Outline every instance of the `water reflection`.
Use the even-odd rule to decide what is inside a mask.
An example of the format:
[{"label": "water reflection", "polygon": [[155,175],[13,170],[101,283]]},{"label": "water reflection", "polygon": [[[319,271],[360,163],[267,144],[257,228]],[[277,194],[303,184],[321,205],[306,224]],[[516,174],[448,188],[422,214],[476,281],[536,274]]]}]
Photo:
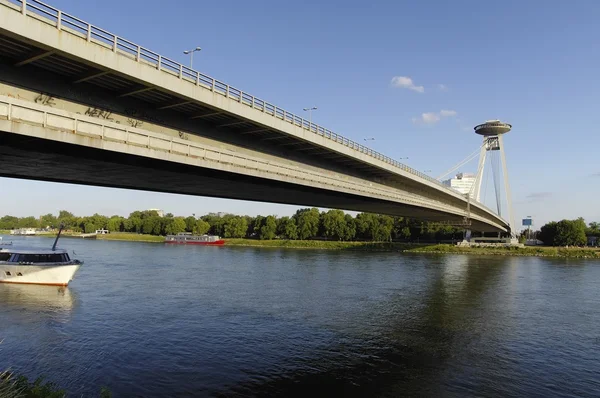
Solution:
[{"label": "water reflection", "polygon": [[[362,334],[356,333],[356,328],[350,328],[349,332],[339,336],[336,343],[321,351],[315,357],[287,366],[274,374],[255,375],[253,379],[233,386],[224,395],[229,396],[305,396],[310,395],[377,396],[438,395],[445,393],[443,379],[449,365],[461,352],[469,342],[464,338],[486,320],[473,317],[481,317],[480,308],[486,306],[487,293],[495,288],[499,278],[508,264],[486,258],[463,256],[441,256],[429,258],[429,271],[424,279],[415,283],[425,282],[423,286],[402,286],[385,301],[370,309],[370,314],[355,314],[365,319],[348,319],[346,322],[361,326]],[[408,255],[401,260],[411,260]],[[422,256],[417,259],[422,265]]]},{"label": "water reflection", "polygon": [[76,294],[70,289],[66,287],[45,286],[41,285],[11,284],[0,284],[0,301],[5,309],[11,309],[17,311],[23,311],[39,313],[56,314],[69,314],[73,309],[76,302]]}]

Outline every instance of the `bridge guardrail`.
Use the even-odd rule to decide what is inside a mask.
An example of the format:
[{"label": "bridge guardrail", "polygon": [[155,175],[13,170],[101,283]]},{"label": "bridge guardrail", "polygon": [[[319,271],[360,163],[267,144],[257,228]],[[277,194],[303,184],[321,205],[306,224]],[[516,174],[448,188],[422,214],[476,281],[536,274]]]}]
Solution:
[{"label": "bridge guardrail", "polygon": [[[363,180],[355,181],[353,177],[338,178],[276,162],[213,147],[133,127],[126,127],[120,124],[45,106],[14,98],[0,95],[0,120],[4,120],[41,126],[46,128],[111,142],[117,142],[187,157],[217,162],[221,164],[229,164],[251,170],[284,176],[344,189],[369,195],[376,195],[411,205],[420,206],[425,205],[431,209],[463,216],[467,214],[456,212],[456,208],[435,200],[417,195],[404,195],[393,189],[387,189],[370,182],[368,187]],[[482,217],[475,216],[471,218],[486,222]]]},{"label": "bridge guardrail", "polygon": [[31,16],[35,14],[51,22],[59,30],[65,28],[90,42],[102,45],[117,53],[128,56],[138,62],[148,63],[161,71],[175,75],[182,79],[243,104],[336,142],[433,183],[455,194],[456,192],[436,179],[369,148],[353,141],[263,100],[253,96],[205,74],[199,72],[177,62],[86,22],[38,0],[0,0],[0,4],[7,3],[17,6],[22,14]]}]

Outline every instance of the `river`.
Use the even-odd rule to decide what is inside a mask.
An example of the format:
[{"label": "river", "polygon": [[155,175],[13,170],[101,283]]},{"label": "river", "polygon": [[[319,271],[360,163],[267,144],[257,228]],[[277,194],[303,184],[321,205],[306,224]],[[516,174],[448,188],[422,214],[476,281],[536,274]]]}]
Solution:
[{"label": "river", "polygon": [[[0,369],[8,368],[32,378],[41,375],[68,391],[70,396],[97,396],[101,386],[109,387],[114,397],[207,396],[338,396],[399,397],[403,396],[486,397],[600,397],[600,261],[592,260],[452,255],[424,255],[220,247],[167,246],[160,244],[62,239],[59,246],[73,250],[85,263],[68,288],[0,284]],[[51,246],[49,238],[20,238],[30,246]]]}]

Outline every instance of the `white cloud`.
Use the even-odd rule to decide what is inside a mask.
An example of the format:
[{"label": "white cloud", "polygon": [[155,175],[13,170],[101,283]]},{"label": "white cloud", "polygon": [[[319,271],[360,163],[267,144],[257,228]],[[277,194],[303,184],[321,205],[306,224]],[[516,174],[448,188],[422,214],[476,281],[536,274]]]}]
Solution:
[{"label": "white cloud", "polygon": [[403,88],[411,90],[416,92],[423,93],[424,93],[425,90],[423,86],[419,86],[415,85],[413,81],[410,77],[402,76],[394,76],[391,81],[391,85],[394,87],[399,88]]},{"label": "white cloud", "polygon": [[438,123],[442,118],[449,117],[455,117],[457,114],[457,112],[453,110],[442,110],[439,112],[429,112],[423,113],[418,117],[411,118],[414,124],[421,124],[432,125]]},{"label": "white cloud", "polygon": [[453,110],[441,110],[440,112],[440,116],[445,117],[457,116],[457,112]]},{"label": "white cloud", "polygon": [[448,91],[448,87],[444,84],[438,84],[438,89],[441,91]]}]

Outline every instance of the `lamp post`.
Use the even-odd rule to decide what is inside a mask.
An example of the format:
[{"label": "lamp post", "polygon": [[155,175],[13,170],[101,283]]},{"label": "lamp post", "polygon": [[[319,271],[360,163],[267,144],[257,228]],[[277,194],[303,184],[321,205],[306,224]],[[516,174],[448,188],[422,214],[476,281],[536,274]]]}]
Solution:
[{"label": "lamp post", "polygon": [[197,51],[201,51],[201,48],[199,47],[197,47],[191,50],[185,50],[183,53],[187,55],[188,54],[190,54],[190,69],[194,68],[193,67],[193,53]]},{"label": "lamp post", "polygon": [[364,141],[373,141],[376,139],[372,137],[369,138],[364,138]]},{"label": "lamp post", "polygon": [[308,111],[309,113],[309,130],[312,123],[312,112],[313,110],[317,110],[317,107],[311,107],[309,108],[303,108],[304,111]]}]

